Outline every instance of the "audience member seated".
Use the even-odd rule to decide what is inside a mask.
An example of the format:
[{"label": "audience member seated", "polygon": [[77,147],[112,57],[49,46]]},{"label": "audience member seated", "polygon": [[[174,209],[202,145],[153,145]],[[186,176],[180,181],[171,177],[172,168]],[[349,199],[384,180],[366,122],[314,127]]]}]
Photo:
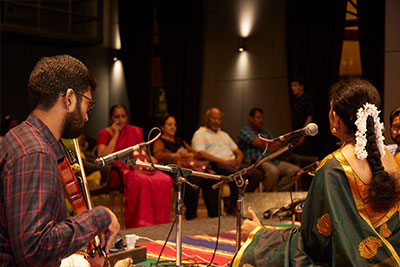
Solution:
[{"label": "audience member seated", "polygon": [[[243,156],[242,152],[231,138],[228,133],[220,129],[223,115],[219,108],[215,107],[207,110],[205,117],[205,126],[200,127],[194,134],[192,141],[192,146],[195,151],[197,151],[202,158],[210,161],[210,165],[212,170],[221,175],[230,175],[242,168],[242,164]],[[226,201],[225,207],[229,213],[235,213],[236,202],[238,197],[238,189],[235,182],[228,182],[231,190],[230,201]],[[262,173],[256,169],[251,175],[245,177],[249,182],[246,188],[246,192],[251,192],[255,190],[262,179]],[[210,197],[212,205],[212,212],[209,211],[210,217],[213,217],[217,215],[217,192],[211,189],[205,193]],[[208,183],[212,184],[216,181],[207,181]]]},{"label": "audience member seated", "polygon": [[[124,194],[125,198],[124,207],[124,216],[126,228],[131,228],[166,223],[170,223],[170,204],[171,198],[172,180],[170,176],[162,172],[149,169],[139,166],[129,166],[120,161],[114,161],[113,163],[121,168],[124,177]],[[109,154],[137,144],[143,142],[142,128],[127,124],[128,118],[127,108],[122,105],[115,105],[110,110],[110,126],[102,130],[98,133],[97,144],[97,152],[98,156],[105,156]],[[143,148],[132,153],[131,157],[147,162],[149,161],[147,154],[147,149]]]},{"label": "audience member seated", "polygon": [[[181,167],[193,169],[197,171],[206,171],[207,161],[202,161],[198,160],[199,156],[186,141],[176,136],[175,135],[177,128],[176,119],[170,115],[162,119],[161,124],[162,136],[153,144],[153,156],[162,164],[169,164],[171,163],[179,165]],[[186,208],[185,217],[188,221],[197,217],[197,207],[198,203],[199,189],[194,189],[189,184],[185,184],[184,203]],[[196,184],[199,188],[203,187],[203,191],[208,190],[207,186],[212,185],[203,178],[191,176],[186,179],[191,183]],[[210,203],[208,198],[203,194],[204,201],[208,210],[213,209],[212,205],[215,203]],[[213,214],[209,212],[211,218]]]},{"label": "audience member seated", "polygon": [[400,165],[400,107],[397,107],[391,112],[390,117],[390,131],[391,137],[395,144],[388,145],[388,148],[390,151],[395,157],[395,158],[399,165]]},{"label": "audience member seated", "polygon": [[[262,108],[252,108],[249,113],[248,120],[249,125],[242,128],[239,133],[238,138],[238,143],[239,147],[243,152],[245,160],[252,164],[261,156],[265,149],[267,143],[261,140],[257,135],[261,134],[268,139],[274,139],[270,131],[262,129],[264,117]],[[288,191],[292,186],[298,177],[294,175],[301,169],[298,166],[282,160],[278,160],[277,158],[274,158],[270,161],[266,161],[259,166],[264,175],[263,183],[264,191]],[[268,143],[268,150],[264,157],[281,148],[281,143]]]}]

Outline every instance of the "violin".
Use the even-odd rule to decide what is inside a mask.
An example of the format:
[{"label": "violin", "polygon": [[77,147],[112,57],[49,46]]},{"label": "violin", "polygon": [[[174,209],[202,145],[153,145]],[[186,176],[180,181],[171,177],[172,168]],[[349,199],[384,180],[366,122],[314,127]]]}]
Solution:
[{"label": "violin", "polygon": [[[78,141],[77,139],[73,139],[74,148],[76,152],[76,158],[72,151],[68,150],[62,142],[61,143],[64,149],[66,156],[62,162],[58,164],[65,191],[73,206],[77,215],[89,210],[92,209],[92,205],[86,177],[83,167]],[[104,261],[104,259],[98,259],[102,257],[107,258],[105,253],[100,246],[100,238],[96,236],[88,243],[85,253],[89,262],[93,261],[97,262]]]}]

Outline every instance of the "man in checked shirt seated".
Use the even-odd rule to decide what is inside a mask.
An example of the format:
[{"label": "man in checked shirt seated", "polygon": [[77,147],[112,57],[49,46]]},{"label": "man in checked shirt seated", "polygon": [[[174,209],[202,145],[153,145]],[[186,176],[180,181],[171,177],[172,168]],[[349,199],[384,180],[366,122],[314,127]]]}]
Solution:
[{"label": "man in checked shirt seated", "polygon": [[58,165],[65,157],[64,152],[58,142],[60,138],[77,138],[88,119],[88,112],[93,108],[95,101],[91,98],[96,85],[93,77],[85,65],[77,59],[67,55],[60,55],[51,57],[43,57],[34,68],[30,76],[28,88],[29,97],[33,110],[26,120],[16,127],[9,131],[0,144],[0,266],[59,266],[62,259],[74,253],[84,246],[98,234],[102,242],[101,246],[107,252],[120,228],[117,218],[109,209],[100,206],[73,217],[66,218],[66,209],[62,182]]},{"label": "man in checked shirt seated", "polygon": [[[258,137],[259,133],[268,139],[273,139],[272,133],[268,130],[262,129],[264,118],[264,113],[262,109],[257,107],[255,107],[250,110],[248,118],[249,125],[244,127],[239,131],[238,138],[238,146],[243,152],[245,160],[253,164],[263,153],[267,144]],[[263,190],[267,192],[272,191],[289,191],[293,185],[297,178],[295,175],[300,169],[297,165],[275,158],[274,157],[271,161],[266,161],[259,166],[264,175],[263,186]],[[283,147],[281,143],[272,143],[268,145],[268,150],[263,158],[269,155]]]}]

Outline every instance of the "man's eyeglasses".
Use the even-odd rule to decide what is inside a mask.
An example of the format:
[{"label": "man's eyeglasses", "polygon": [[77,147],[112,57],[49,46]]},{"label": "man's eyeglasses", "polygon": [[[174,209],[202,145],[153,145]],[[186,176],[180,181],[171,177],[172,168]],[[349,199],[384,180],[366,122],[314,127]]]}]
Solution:
[{"label": "man's eyeglasses", "polygon": [[400,124],[395,124],[391,126],[391,131],[395,133],[396,131],[397,133],[400,129]]},{"label": "man's eyeglasses", "polygon": [[88,112],[92,110],[94,108],[96,101],[92,98],[90,98],[81,93],[74,90],[74,91],[76,94],[81,96],[85,98],[89,101],[88,106]]}]

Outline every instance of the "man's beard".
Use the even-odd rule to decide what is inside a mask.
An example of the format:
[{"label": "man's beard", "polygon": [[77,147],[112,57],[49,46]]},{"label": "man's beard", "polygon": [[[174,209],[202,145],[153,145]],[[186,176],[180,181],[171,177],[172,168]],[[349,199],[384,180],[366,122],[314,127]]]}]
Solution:
[{"label": "man's beard", "polygon": [[66,139],[70,139],[79,137],[85,125],[85,121],[82,115],[81,114],[81,109],[78,105],[72,113],[68,113],[65,118],[64,121],[63,133],[61,137]]}]

